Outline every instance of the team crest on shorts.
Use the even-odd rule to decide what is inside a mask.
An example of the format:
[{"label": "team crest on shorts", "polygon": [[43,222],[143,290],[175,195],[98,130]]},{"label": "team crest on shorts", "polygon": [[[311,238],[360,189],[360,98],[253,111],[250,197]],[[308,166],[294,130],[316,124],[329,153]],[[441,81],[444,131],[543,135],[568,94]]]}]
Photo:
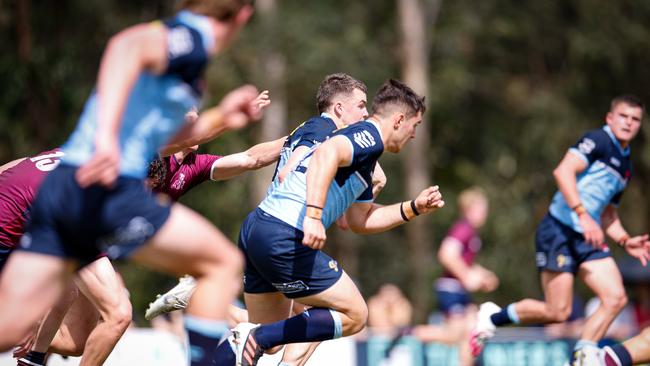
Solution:
[{"label": "team crest on shorts", "polygon": [[337,272],[338,272],[338,264],[336,260],[330,260],[328,264],[329,268]]},{"label": "team crest on shorts", "polygon": [[556,259],[557,264],[560,268],[571,264],[571,258],[562,254],[559,254]]}]

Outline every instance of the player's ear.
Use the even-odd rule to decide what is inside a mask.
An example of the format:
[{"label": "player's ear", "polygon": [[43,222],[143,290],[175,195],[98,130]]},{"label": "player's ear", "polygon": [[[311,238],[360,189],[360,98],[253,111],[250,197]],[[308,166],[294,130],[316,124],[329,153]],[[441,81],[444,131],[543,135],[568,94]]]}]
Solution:
[{"label": "player's ear", "polygon": [[405,115],[401,113],[397,113],[393,116],[394,120],[394,128],[395,130],[399,129],[402,124],[404,123],[405,119]]}]

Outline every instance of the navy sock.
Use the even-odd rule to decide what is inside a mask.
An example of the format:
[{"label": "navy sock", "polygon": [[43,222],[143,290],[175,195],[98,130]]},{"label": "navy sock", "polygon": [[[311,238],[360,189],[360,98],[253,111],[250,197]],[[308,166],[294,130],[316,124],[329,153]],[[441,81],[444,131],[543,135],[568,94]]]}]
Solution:
[{"label": "navy sock", "polygon": [[236,361],[236,357],[235,352],[227,339],[221,343],[214,352],[212,365],[227,366],[235,366]]},{"label": "navy sock", "polygon": [[29,361],[28,365],[29,364],[34,365],[44,365],[45,361],[46,353],[43,352],[29,351],[26,356],[21,358],[23,360]]},{"label": "navy sock", "polygon": [[226,322],[203,319],[191,316],[186,316],[184,320],[189,340],[189,353],[191,366],[208,366],[212,365],[213,355],[219,345],[220,339],[227,330]]},{"label": "navy sock", "polygon": [[[621,344],[617,344],[607,348],[611,349],[612,352],[606,349],[605,356],[605,366],[632,366],[632,360],[631,356],[625,347]],[[618,357],[617,361],[614,357]],[[614,352],[614,355],[610,354]]]},{"label": "navy sock", "polygon": [[342,326],[339,314],[329,309],[321,308],[312,308],[298,315],[288,319],[271,324],[263,325],[256,329],[254,338],[263,349],[268,349],[278,345],[296,343],[322,341],[341,337],[342,333]]},{"label": "navy sock", "polygon": [[501,326],[510,324],[514,323],[513,319],[511,319],[509,312],[510,305],[507,307],[502,308],[499,312],[495,313],[490,316],[490,319],[494,325],[498,327]]}]

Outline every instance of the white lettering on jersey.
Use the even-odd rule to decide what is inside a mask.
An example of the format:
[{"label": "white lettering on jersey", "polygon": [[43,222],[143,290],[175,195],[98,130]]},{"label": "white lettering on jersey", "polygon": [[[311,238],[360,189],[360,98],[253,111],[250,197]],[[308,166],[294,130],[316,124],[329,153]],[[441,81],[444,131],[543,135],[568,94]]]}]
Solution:
[{"label": "white lettering on jersey", "polygon": [[615,157],[611,157],[610,159],[610,163],[615,166],[618,167],[622,166],[621,165],[621,162],[616,158]]},{"label": "white lettering on jersey", "polygon": [[190,33],[188,29],[181,27],[177,27],[179,28],[174,28],[169,31],[168,40],[168,47],[170,58],[175,58],[189,53],[194,49],[194,44]]},{"label": "white lettering on jersey", "polygon": [[360,132],[354,133],[353,137],[356,144],[363,148],[368,148],[375,145],[377,143],[376,142],[373,136],[367,131],[362,131]]},{"label": "white lettering on jersey", "polygon": [[59,151],[54,153],[37,156],[29,159],[30,161],[35,163],[36,168],[44,172],[48,172],[54,170],[59,164],[61,160],[59,159],[65,155],[63,151]]},{"label": "white lettering on jersey", "polygon": [[578,148],[580,152],[586,155],[590,154],[596,146],[596,144],[592,139],[588,138],[584,138],[582,142],[578,144]]},{"label": "white lettering on jersey", "polygon": [[175,181],[172,185],[172,189],[181,190],[183,187],[185,183],[185,175],[184,173],[180,173],[178,180]]}]

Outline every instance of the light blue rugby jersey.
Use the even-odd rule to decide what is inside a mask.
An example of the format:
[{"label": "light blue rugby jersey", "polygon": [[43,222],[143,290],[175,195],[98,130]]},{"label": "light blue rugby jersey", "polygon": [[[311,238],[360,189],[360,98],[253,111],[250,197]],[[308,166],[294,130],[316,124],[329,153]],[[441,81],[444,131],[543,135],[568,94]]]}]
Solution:
[{"label": "light blue rugby jersey", "polygon": [[[183,11],[163,22],[168,31],[168,68],[162,75],[156,75],[146,72],[140,74],[128,98],[122,120],[119,138],[121,152],[120,161],[120,175],[143,179],[146,175],[149,163],[161,146],[168,142],[183,124],[186,111],[200,104],[202,75],[208,60],[208,51],[214,47],[214,36],[207,17],[194,14],[188,11]],[[94,151],[94,142],[97,125],[97,94],[94,90],[86,103],[76,128],[62,148],[66,155],[64,163],[69,165],[80,166],[90,159]]]},{"label": "light blue rugby jersey", "polygon": [[292,131],[286,139],[281,151],[279,159],[276,166],[272,181],[267,191],[267,196],[273,192],[280,184],[278,174],[286,164],[294,150],[300,146],[304,146],[311,148],[323,142],[335,131],[337,127],[331,116],[323,112],[320,116],[315,116],[304,122]]},{"label": "light blue rugby jersey", "polygon": [[[577,187],[582,205],[596,222],[600,224],[603,211],[609,204],[618,205],[623,192],[631,178],[630,147],[623,149],[609,127],[605,125],[601,128],[589,131],[574,145],[568,150],[581,158],[590,165],[577,177]],[[578,217],[567,204],[562,193],[558,191],[554,196],[549,208],[550,214],[564,224],[570,227],[577,232],[582,233]]]},{"label": "light blue rugby jersey", "polygon": [[[374,121],[363,121],[346,127],[335,132],[331,137],[342,136],[347,138],[353,150],[352,160],[349,166],[339,168],[328,190],[327,198],[323,212],[322,221],[326,229],[345,212],[350,205],[355,202],[372,202],[372,175],[377,161],[383,152],[384,148],[379,128]],[[278,187],[266,197],[259,207],[265,212],[281,220],[295,228],[301,230],[306,209],[306,175],[312,155],[317,146],[316,144],[294,171],[293,170]]]}]

